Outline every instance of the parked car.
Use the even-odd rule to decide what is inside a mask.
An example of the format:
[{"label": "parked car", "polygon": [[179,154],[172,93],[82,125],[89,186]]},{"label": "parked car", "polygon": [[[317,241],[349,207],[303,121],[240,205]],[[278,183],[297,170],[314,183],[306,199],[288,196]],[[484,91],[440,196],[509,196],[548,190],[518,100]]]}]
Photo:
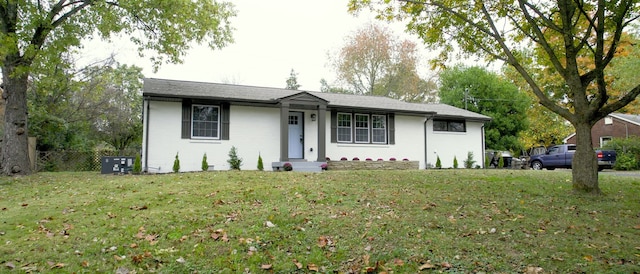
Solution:
[{"label": "parked car", "polygon": [[512,154],[508,151],[499,151],[489,149],[485,151],[486,155],[486,156],[489,160],[489,166],[493,168],[499,167],[498,166],[499,162],[499,158],[502,157],[503,159],[503,166],[501,167],[506,168],[511,167],[511,163],[513,158]]},{"label": "parked car", "polygon": [[[544,154],[532,155],[530,158],[530,167],[535,170],[540,170],[544,168],[548,170],[553,170],[556,168],[572,168],[572,162],[576,148],[576,144],[564,144],[562,145],[556,145],[549,148]],[[611,169],[615,163],[616,157],[616,152],[612,150],[596,150],[596,154],[598,159],[598,170]]]}]

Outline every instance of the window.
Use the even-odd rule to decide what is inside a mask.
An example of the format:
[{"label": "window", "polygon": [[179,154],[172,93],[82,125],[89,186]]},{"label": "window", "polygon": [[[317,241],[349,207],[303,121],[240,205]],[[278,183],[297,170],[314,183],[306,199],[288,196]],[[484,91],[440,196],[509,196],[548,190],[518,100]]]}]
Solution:
[{"label": "window", "polygon": [[385,114],[349,113],[332,111],[331,116],[331,143],[338,143],[376,144],[395,144],[395,116],[393,113]]},{"label": "window", "polygon": [[436,131],[461,132],[466,132],[466,126],[465,121],[459,120],[434,120],[433,123],[433,130]]},{"label": "window", "polygon": [[338,113],[337,116],[337,141],[340,142],[352,142],[351,134],[352,130],[352,118],[351,114],[343,113]]},{"label": "window", "polygon": [[192,105],[192,132],[191,136],[195,138],[206,138],[219,139],[219,107],[215,106],[199,105]]},{"label": "window", "polygon": [[606,144],[612,140],[612,137],[610,136],[604,136],[600,137],[600,147],[604,147]]},{"label": "window", "polygon": [[609,116],[608,116],[604,118],[604,124],[607,125],[612,125],[613,123],[613,118]]},{"label": "window", "polygon": [[369,143],[369,115],[359,114],[355,114],[356,121],[355,122],[355,142],[358,143]]},{"label": "window", "polygon": [[386,116],[382,115],[372,115],[372,142],[375,143],[386,143],[387,132],[386,129]]},{"label": "window", "polygon": [[206,101],[197,102],[200,104],[193,104],[191,100],[185,99],[182,103],[181,139],[204,139],[229,140],[230,124],[230,104],[224,102]]}]

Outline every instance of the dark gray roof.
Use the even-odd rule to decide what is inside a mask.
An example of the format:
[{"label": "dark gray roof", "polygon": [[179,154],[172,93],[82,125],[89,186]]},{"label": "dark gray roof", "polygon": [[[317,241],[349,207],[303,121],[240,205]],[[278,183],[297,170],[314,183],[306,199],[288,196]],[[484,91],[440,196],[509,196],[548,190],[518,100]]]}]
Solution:
[{"label": "dark gray roof", "polygon": [[640,125],[640,115],[627,114],[617,113],[611,113],[610,116],[620,119],[625,120],[629,122],[633,123],[637,125]]},{"label": "dark gray roof", "polygon": [[447,117],[456,117],[480,120],[491,120],[490,117],[444,104],[432,104],[410,103],[386,97],[331,93],[263,87],[210,83],[149,78],[144,78],[143,96],[174,98],[211,99],[241,102],[266,103],[276,104],[281,98],[304,92],[328,101],[328,108],[350,108],[380,110],[408,113],[432,115]]}]

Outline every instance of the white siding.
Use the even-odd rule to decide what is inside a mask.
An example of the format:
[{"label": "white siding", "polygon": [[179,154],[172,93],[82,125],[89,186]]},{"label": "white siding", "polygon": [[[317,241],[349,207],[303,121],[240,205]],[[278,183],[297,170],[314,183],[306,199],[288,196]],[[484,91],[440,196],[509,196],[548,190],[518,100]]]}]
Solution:
[{"label": "white siding", "polygon": [[474,155],[475,165],[482,166],[484,162],[483,155],[482,127],[484,123],[474,122],[466,122],[466,132],[447,132],[433,131],[433,121],[431,118],[427,123],[427,163],[435,167],[437,156],[440,157],[442,168],[452,168],[454,156],[458,159],[458,168],[463,168],[468,152],[472,151]]}]

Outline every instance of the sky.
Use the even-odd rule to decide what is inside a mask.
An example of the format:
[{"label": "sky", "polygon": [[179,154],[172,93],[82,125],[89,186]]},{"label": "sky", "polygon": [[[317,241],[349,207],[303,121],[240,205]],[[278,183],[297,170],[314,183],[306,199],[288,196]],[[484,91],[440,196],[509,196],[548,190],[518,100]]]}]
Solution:
[{"label": "sky", "polygon": [[[314,1],[304,0],[272,0],[268,1],[250,0],[232,0],[238,14],[231,20],[235,42],[220,50],[212,50],[205,46],[194,46],[184,58],[182,64],[164,64],[157,72],[153,72],[151,65],[147,58],[139,57],[134,46],[124,42],[108,44],[97,41],[90,42],[85,46],[86,56],[93,56],[98,59],[110,52],[116,53],[118,62],[142,67],[145,77],[193,81],[225,83],[270,87],[284,87],[292,69],[298,74],[297,79],[301,90],[320,91],[320,79],[325,79],[331,84],[335,79],[335,71],[328,65],[329,53],[336,53],[344,43],[348,36],[368,23],[377,22],[370,13],[362,13],[357,17],[347,12],[347,0]],[[420,44],[417,38],[404,33],[404,24],[379,22],[388,26],[400,39],[410,39]],[[420,74],[428,74],[431,72],[422,70]]]}]

